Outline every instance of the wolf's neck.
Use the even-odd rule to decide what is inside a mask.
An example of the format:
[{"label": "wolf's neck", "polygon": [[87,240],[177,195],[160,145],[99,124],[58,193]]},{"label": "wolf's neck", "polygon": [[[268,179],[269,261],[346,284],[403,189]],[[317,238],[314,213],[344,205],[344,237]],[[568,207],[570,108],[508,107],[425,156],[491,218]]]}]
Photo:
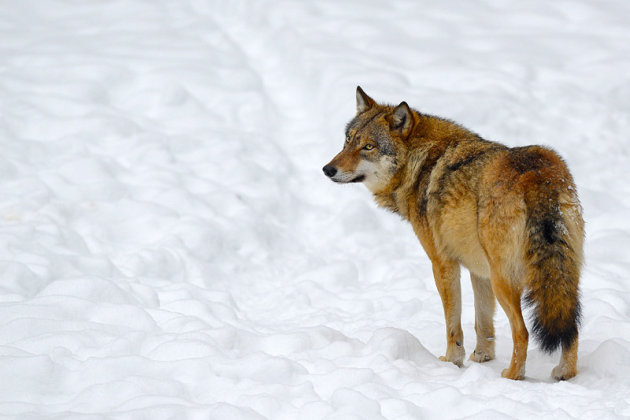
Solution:
[{"label": "wolf's neck", "polygon": [[450,121],[429,115],[416,113],[417,123],[407,141],[407,145],[409,152],[405,163],[394,176],[389,184],[381,191],[373,192],[377,204],[399,214],[407,220],[414,214],[420,217],[426,212],[427,198],[426,194],[432,173],[438,161],[444,154],[449,147],[456,147],[462,141],[480,141],[488,143],[476,134],[457,124]]},{"label": "wolf's neck", "polygon": [[[430,156],[430,148],[412,150],[407,158],[406,162],[392,178],[390,182],[385,188],[380,191],[372,193],[378,205],[398,214],[405,219],[409,219],[409,215],[417,204],[417,196],[419,192],[419,187],[423,180],[422,176],[424,164]],[[428,182],[429,172],[426,176]]]}]

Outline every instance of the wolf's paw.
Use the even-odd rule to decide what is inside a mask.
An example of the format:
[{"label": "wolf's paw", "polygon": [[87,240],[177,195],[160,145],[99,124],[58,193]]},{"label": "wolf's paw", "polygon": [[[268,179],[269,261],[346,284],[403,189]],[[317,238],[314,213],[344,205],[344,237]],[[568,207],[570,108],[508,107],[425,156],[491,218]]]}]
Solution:
[{"label": "wolf's paw", "polygon": [[494,359],[495,355],[494,350],[483,350],[475,349],[471,355],[470,354],[469,360],[479,363],[481,363],[489,361]]},{"label": "wolf's paw", "polygon": [[463,367],[463,362],[465,354],[465,351],[462,345],[454,346],[450,349],[447,350],[446,356],[439,356],[439,360],[447,362],[451,362],[459,367]]},{"label": "wolf's paw", "polygon": [[441,356],[440,355],[439,360],[445,362],[450,362],[456,365],[461,368],[462,366],[463,368],[463,359],[457,360],[450,360],[445,356]]},{"label": "wolf's paw", "polygon": [[561,364],[557,366],[552,370],[552,377],[556,380],[560,381],[567,380],[573,377],[577,374],[577,370],[568,368],[566,367]]},{"label": "wolf's paw", "polygon": [[504,369],[500,375],[504,378],[515,380],[522,380],[524,377],[524,369],[514,369],[510,367],[511,368]]}]

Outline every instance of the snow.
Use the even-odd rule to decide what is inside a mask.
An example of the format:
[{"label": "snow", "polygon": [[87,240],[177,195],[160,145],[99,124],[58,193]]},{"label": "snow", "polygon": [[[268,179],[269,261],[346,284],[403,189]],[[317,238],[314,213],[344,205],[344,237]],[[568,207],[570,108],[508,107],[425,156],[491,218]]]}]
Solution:
[{"label": "snow", "polygon": [[[618,0],[436,2],[318,1],[47,1],[6,2],[0,15],[0,415],[4,418],[96,419],[101,418],[277,419],[610,418],[630,416],[630,192],[625,173],[630,159],[630,2]],[[320,170],[343,145],[343,125],[353,116],[356,84],[379,101],[398,103],[403,100],[420,110],[456,120],[485,137],[511,145],[546,144],[562,153],[574,175],[587,224],[586,261],[581,285],[584,311],[577,377],[557,384],[549,376],[560,355],[546,356],[530,343],[525,381],[513,382],[499,377],[510,359],[512,342],[507,318],[499,309],[496,316],[497,359],[481,365],[467,361],[462,369],[437,359],[445,350],[444,321],[429,262],[410,228],[397,217],[377,208],[365,186],[332,184]],[[472,286],[462,273],[464,346],[469,354],[474,348]]]}]

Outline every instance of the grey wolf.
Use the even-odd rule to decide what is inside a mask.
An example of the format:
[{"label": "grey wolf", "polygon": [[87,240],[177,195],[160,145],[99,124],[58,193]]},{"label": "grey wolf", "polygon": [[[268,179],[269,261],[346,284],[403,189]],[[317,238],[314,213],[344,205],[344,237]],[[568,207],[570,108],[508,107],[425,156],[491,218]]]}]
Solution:
[{"label": "grey wolf", "polygon": [[465,355],[461,317],[460,266],[469,269],[474,293],[476,346],[469,359],[477,362],[484,362],[495,358],[495,335],[493,319],[496,298],[508,317],[512,332],[513,350],[510,366],[501,373],[503,377],[517,380],[524,378],[529,334],[522,315],[521,301],[531,305],[533,317],[532,331],[543,351],[550,352],[562,346],[561,362],[551,372],[556,380],[567,380],[577,374],[578,329],[581,315],[578,287],[583,256],[584,224],[581,207],[572,177],[562,158],[552,150],[543,146],[510,147],[484,139],[455,122],[416,111],[403,102],[396,106],[380,104],[356,87],[357,115],[347,124],[343,148],[323,169],[326,176],[336,183],[363,183],[373,195],[378,205],[398,214],[410,223],[432,264],[434,278],[443,305],[446,327],[446,353],[440,359],[462,366]]}]

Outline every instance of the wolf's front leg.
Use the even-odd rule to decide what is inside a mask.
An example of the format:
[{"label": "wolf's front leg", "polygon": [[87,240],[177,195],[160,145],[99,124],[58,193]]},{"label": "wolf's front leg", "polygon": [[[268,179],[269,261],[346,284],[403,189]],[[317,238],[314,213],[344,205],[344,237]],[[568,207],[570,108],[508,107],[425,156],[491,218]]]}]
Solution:
[{"label": "wolf's front leg", "polygon": [[471,273],[472,286],[474,293],[475,319],[475,328],[477,339],[476,347],[469,359],[473,361],[482,363],[491,360],[495,359],[494,327],[493,322],[493,318],[495,310],[495,298],[489,278],[483,278]]},{"label": "wolf's front leg", "polygon": [[447,347],[445,356],[440,357],[440,360],[452,362],[458,366],[462,367],[465,354],[463,342],[463,334],[461,326],[461,298],[460,269],[459,264],[455,261],[435,258],[432,262],[434,276],[438,291],[442,300],[446,324]]}]

